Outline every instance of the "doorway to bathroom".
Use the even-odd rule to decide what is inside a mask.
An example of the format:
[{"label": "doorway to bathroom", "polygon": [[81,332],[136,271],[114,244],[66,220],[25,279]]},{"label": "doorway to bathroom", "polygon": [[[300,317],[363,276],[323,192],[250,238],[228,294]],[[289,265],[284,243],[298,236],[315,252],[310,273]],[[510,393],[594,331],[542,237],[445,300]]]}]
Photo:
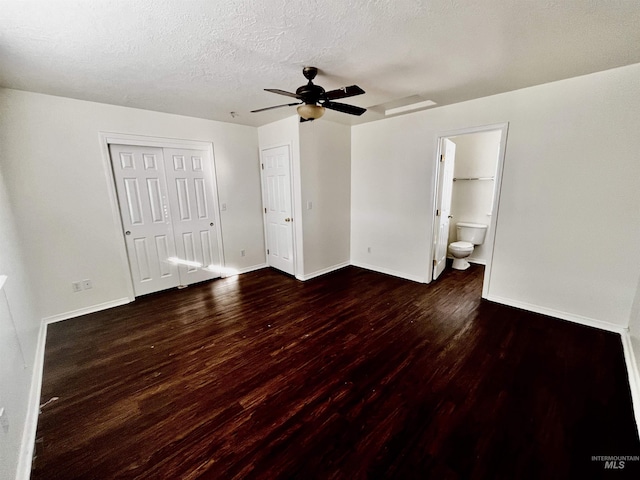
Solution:
[{"label": "doorway to bathroom", "polygon": [[485,265],[482,297],[486,296],[489,287],[499,204],[501,182],[508,127],[506,123],[465,129],[443,133],[438,136],[436,161],[433,240],[432,249],[432,264],[430,274],[432,280],[436,280],[451,263],[450,244],[457,241],[457,224],[487,225],[485,240],[481,245],[474,245],[473,250],[466,260],[473,264]]}]

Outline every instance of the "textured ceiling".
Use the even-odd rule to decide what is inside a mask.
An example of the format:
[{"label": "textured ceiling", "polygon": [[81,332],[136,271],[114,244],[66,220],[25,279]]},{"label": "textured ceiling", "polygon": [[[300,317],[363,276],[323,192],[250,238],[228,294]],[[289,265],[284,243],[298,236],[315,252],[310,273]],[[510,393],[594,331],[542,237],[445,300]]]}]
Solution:
[{"label": "textured ceiling", "polygon": [[[381,104],[402,105],[404,98],[429,99],[443,105],[629,64],[640,62],[640,3],[636,0],[438,0],[428,1],[406,0],[205,0],[38,1],[0,0],[0,85],[5,87],[249,125],[261,125],[295,114],[294,106],[251,115],[250,110],[289,102],[289,98],[262,91],[265,87],[292,91],[306,82],[300,70],[307,64],[321,69],[316,81],[327,90],[357,83],[368,93],[343,101],[367,108]],[[372,109],[359,118],[329,111],[326,118],[347,123],[361,123],[383,117]]]}]

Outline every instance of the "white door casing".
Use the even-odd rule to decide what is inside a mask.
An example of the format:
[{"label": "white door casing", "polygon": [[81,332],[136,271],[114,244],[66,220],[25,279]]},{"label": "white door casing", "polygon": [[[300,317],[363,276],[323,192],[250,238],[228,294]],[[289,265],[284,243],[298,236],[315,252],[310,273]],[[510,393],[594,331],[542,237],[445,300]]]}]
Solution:
[{"label": "white door casing", "polygon": [[267,262],[271,266],[287,273],[293,275],[295,267],[294,260],[294,241],[291,174],[291,155],[287,145],[262,150],[262,170],[263,196],[267,250]]},{"label": "white door casing", "polygon": [[213,198],[214,191],[212,166],[206,151],[184,149],[164,148],[165,169],[174,236],[176,248],[176,258],[174,262],[178,264],[181,284],[187,285],[221,276],[221,267],[215,223],[215,206]]},{"label": "white door casing", "polygon": [[169,209],[167,202],[167,188],[165,180],[163,152],[161,148],[122,145],[110,145],[112,165],[121,215],[134,290],[136,296],[174,287],[180,284],[178,268],[167,260],[176,253]]},{"label": "white door casing", "polygon": [[[441,132],[438,136],[439,140],[437,143],[438,151],[438,156],[443,152],[442,139],[445,138],[469,134],[499,130],[501,133],[500,148],[496,167],[495,176],[491,219],[484,245],[489,247],[485,251],[487,256],[484,274],[482,293],[482,298],[488,298],[490,285],[494,250],[498,221],[502,180],[508,136],[509,123],[500,123],[480,126],[469,127],[455,130]],[[439,231],[439,227],[438,218],[436,217],[433,230],[434,241],[432,248],[433,258],[436,259],[435,250],[436,250],[435,239]],[[437,209],[438,201],[438,191],[441,178],[436,173],[435,180],[435,188],[434,201]],[[434,273],[433,264],[429,267],[430,273]]]},{"label": "white door casing", "polygon": [[437,279],[444,269],[446,265],[446,261],[448,245],[449,229],[451,205],[456,146],[452,141],[447,138],[442,138],[440,148],[440,159],[438,171],[438,181],[436,201],[436,212],[434,246],[433,279]]}]

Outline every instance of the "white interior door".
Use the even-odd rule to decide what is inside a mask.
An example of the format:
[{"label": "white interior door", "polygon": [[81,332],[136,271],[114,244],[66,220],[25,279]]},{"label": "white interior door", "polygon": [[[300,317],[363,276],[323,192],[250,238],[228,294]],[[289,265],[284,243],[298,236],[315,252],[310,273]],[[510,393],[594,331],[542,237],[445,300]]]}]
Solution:
[{"label": "white interior door", "polygon": [[436,203],[436,215],[434,245],[433,280],[437,279],[444,269],[446,265],[451,205],[456,144],[444,137],[441,141],[440,150],[441,154],[438,172],[438,181]]},{"label": "white interior door", "polygon": [[164,171],[163,150],[158,148],[118,145],[109,145],[118,198],[135,295],[138,296],[180,285],[178,268],[167,260],[176,254],[170,214],[167,202],[167,191]]},{"label": "white interior door", "polygon": [[288,145],[262,150],[262,167],[263,191],[265,210],[265,219],[267,246],[267,260],[269,265],[280,270],[292,275],[294,274],[293,221],[292,208],[291,167],[291,159]]},{"label": "white interior door", "polygon": [[176,249],[176,255],[173,261],[178,264],[181,285],[187,285],[221,276],[221,266],[216,227],[212,162],[207,151],[186,149],[164,148],[165,169]]}]

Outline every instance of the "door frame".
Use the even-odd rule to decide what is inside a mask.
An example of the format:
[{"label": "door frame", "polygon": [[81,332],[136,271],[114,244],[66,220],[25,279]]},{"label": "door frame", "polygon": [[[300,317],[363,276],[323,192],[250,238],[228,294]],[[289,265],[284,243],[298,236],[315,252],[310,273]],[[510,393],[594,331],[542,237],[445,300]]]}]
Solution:
[{"label": "door frame", "polygon": [[225,277],[225,266],[221,219],[220,213],[217,180],[217,173],[213,146],[211,142],[169,138],[110,132],[99,132],[99,139],[103,160],[103,164],[112,214],[113,223],[120,245],[120,252],[121,266],[127,282],[127,292],[131,302],[135,300],[135,292],[126,245],[125,235],[122,226],[121,214],[117,196],[116,184],[112,168],[109,145],[114,144],[149,147],[194,149],[206,151],[212,163],[212,197],[214,205],[214,215],[216,226],[216,234],[218,242],[218,250],[221,266],[221,278]]},{"label": "door frame", "polygon": [[433,264],[435,251],[434,247],[436,214],[437,205],[438,185],[442,139],[454,136],[500,130],[501,134],[500,144],[495,174],[492,209],[492,213],[486,239],[484,244],[488,246],[487,250],[487,257],[483,281],[482,298],[487,298],[490,284],[496,233],[497,222],[499,214],[500,197],[502,185],[502,179],[509,123],[492,124],[441,132],[436,135],[436,154],[434,160],[435,164],[433,181],[432,214],[434,219],[432,223],[431,248],[429,263],[428,283],[433,280]]},{"label": "door frame", "polygon": [[267,202],[265,197],[264,178],[264,170],[262,169],[263,159],[263,151],[276,148],[287,147],[289,154],[289,166],[292,216],[294,220],[292,228],[293,242],[293,254],[294,277],[300,280],[300,276],[301,269],[299,264],[298,245],[298,229],[301,228],[301,216],[296,215],[298,211],[297,204],[296,189],[294,186],[296,181],[294,165],[293,150],[291,142],[287,142],[261,147],[259,153],[259,162],[261,192],[262,201],[263,229],[265,242],[264,251],[267,266],[272,267],[269,263],[268,247],[268,236],[266,218],[264,210],[267,206]]}]

